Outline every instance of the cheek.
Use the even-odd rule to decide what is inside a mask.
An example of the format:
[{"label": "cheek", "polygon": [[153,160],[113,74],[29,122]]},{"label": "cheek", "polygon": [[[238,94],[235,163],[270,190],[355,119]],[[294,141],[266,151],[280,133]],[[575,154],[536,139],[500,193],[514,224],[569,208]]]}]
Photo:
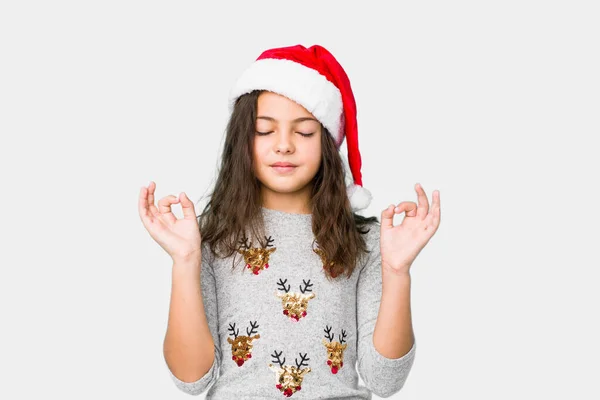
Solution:
[{"label": "cheek", "polygon": [[306,144],[306,146],[303,146],[302,150],[304,157],[305,164],[310,165],[313,170],[318,168],[321,162],[322,152],[321,146],[319,141],[315,141],[314,143]]},{"label": "cheek", "polygon": [[264,163],[266,159],[266,154],[268,154],[268,148],[264,141],[256,140],[255,140],[253,148],[253,155],[255,163],[260,169]]},{"label": "cheek", "polygon": [[317,171],[321,163],[321,157],[322,159],[321,151],[320,147],[318,148],[314,148],[309,152],[308,161],[309,159],[308,164],[310,164],[312,170]]}]

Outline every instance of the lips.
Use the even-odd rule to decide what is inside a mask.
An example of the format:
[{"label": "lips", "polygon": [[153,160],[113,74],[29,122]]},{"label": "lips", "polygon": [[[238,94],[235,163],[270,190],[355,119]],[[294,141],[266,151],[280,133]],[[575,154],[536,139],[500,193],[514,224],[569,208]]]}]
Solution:
[{"label": "lips", "polygon": [[276,172],[281,173],[288,173],[294,171],[297,166],[291,163],[283,162],[278,162],[271,165],[271,166]]}]

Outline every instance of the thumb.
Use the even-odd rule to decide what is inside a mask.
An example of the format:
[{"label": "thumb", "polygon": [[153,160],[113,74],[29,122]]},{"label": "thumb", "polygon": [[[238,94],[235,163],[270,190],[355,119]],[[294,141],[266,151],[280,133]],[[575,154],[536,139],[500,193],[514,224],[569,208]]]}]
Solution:
[{"label": "thumb", "polygon": [[181,192],[180,195],[180,204],[182,208],[184,217],[184,219],[196,219],[196,217],[194,205],[191,201],[186,195],[185,192]]}]

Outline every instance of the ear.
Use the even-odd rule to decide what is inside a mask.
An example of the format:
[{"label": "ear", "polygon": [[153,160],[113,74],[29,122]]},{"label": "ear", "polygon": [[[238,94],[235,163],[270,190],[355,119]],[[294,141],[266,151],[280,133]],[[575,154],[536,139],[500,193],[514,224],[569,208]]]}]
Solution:
[{"label": "ear", "polygon": [[235,342],[230,338],[228,336],[227,341],[231,344],[233,344]]}]

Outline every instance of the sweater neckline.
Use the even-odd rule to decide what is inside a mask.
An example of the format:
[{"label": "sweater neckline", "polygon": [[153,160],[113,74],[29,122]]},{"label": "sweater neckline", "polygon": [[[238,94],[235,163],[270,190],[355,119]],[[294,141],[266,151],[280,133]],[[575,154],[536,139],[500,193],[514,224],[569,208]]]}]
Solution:
[{"label": "sweater neckline", "polygon": [[306,214],[292,213],[279,210],[270,209],[263,206],[261,206],[262,212],[265,218],[270,220],[283,219],[289,221],[304,222],[308,222],[312,221],[312,213]]}]

